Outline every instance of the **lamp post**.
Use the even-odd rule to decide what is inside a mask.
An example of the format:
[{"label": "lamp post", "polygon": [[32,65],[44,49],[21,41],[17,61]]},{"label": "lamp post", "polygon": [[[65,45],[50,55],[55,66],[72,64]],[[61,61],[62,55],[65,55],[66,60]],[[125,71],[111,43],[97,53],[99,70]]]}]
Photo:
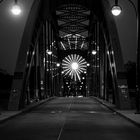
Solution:
[{"label": "lamp post", "polygon": [[97,53],[97,51],[96,50],[92,50],[92,55],[96,55]]},{"label": "lamp post", "polygon": [[[12,14],[18,16],[16,15],[20,15],[22,11],[21,12],[21,7],[17,4],[18,0],[14,0],[14,4],[11,8],[11,10],[10,10]],[[0,5],[3,1],[4,3],[4,0],[0,0]],[[2,114],[0,111],[0,116]]]},{"label": "lamp post", "polygon": [[[136,53],[137,57],[136,62],[136,113],[138,113],[139,115],[140,111],[140,49],[139,45],[140,45],[139,28],[139,11],[138,13],[139,9],[139,0],[137,0],[137,8],[135,5],[133,2],[134,1],[129,0],[127,1],[131,4],[135,11],[137,23],[137,33],[136,31],[137,39],[137,48]],[[118,4],[118,0],[115,0],[115,4],[112,8],[111,11],[114,16],[116,16],[120,15],[120,14],[122,10],[120,6]]]},{"label": "lamp post", "polygon": [[115,5],[113,5],[111,11],[114,16],[117,16],[121,14],[122,9],[118,4],[118,0],[115,0]]},{"label": "lamp post", "polygon": [[51,50],[47,50],[47,54],[50,55],[52,55],[52,51]]},{"label": "lamp post", "polygon": [[[13,4],[10,10],[11,12],[14,16],[19,16],[21,14],[22,10],[20,6],[18,4],[18,0],[14,0],[14,6]],[[5,0],[0,0],[0,4],[1,3]]]},{"label": "lamp post", "polygon": [[56,66],[59,67],[60,67],[60,63],[56,63]]},{"label": "lamp post", "polygon": [[14,4],[11,8],[11,13],[16,16],[20,15],[22,11],[20,6],[18,4],[18,0],[15,0]]},{"label": "lamp post", "polygon": [[[4,0],[0,0],[0,4],[2,1]],[[1,116],[1,111],[0,114]]]}]

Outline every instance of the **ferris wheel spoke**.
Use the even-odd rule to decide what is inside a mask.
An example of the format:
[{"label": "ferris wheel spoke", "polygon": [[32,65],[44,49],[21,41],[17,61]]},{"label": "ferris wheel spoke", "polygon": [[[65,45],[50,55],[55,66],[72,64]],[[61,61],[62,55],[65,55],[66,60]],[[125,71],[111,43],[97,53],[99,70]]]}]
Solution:
[{"label": "ferris wheel spoke", "polygon": [[83,57],[79,55],[75,54],[71,54],[69,55],[62,60],[62,66],[65,77],[66,75],[69,76],[76,81],[77,80],[81,81],[79,80],[81,80],[80,75],[82,73],[86,70],[87,66],[87,63]]},{"label": "ferris wheel spoke", "polygon": [[81,63],[85,62],[86,64],[85,60],[84,59],[80,59],[79,62],[80,63]]},{"label": "ferris wheel spoke", "polygon": [[77,54],[76,61],[78,61],[80,56],[78,55]]},{"label": "ferris wheel spoke", "polygon": [[76,74],[79,80],[80,80],[80,76],[77,70],[76,73]]},{"label": "ferris wheel spoke", "polygon": [[65,60],[66,58],[67,62],[69,62],[70,64],[71,60],[66,57]]},{"label": "ferris wheel spoke", "polygon": [[69,54],[68,57],[71,63],[72,59]]}]

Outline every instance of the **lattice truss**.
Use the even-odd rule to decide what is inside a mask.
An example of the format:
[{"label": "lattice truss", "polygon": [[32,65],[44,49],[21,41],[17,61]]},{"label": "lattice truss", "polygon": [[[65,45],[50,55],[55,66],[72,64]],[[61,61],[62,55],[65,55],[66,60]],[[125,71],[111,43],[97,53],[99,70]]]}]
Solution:
[{"label": "lattice truss", "polygon": [[65,35],[64,37],[61,37],[61,39],[60,43],[61,49],[65,50],[72,49],[80,49],[84,50],[87,49],[87,45],[86,38],[85,37],[78,34],[73,35],[71,34],[67,34],[69,35]]},{"label": "lattice truss", "polygon": [[59,31],[59,35],[61,39],[60,43],[61,49],[67,50],[68,49],[87,49],[87,45],[86,38],[88,37],[89,21],[90,15],[90,11],[86,8],[80,5],[74,4],[70,4],[66,5],[63,5],[56,10],[56,15],[58,23]]}]

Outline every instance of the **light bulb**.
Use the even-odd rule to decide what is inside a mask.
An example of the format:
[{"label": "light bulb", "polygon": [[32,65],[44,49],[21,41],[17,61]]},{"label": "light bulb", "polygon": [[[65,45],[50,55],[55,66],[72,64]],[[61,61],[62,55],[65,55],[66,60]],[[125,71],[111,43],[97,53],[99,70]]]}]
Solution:
[{"label": "light bulb", "polygon": [[73,62],[71,65],[71,67],[73,70],[77,70],[79,66],[77,62]]},{"label": "light bulb", "polygon": [[122,11],[120,6],[116,5],[112,7],[111,11],[114,16],[117,16],[121,14],[121,10]]},{"label": "light bulb", "polygon": [[50,55],[52,55],[52,51],[51,50],[47,50],[47,54]]},{"label": "light bulb", "polygon": [[97,51],[96,53],[96,50],[93,50],[92,53],[94,55],[96,55]]},{"label": "light bulb", "polygon": [[57,63],[56,66],[59,67],[60,67],[60,63]]},{"label": "light bulb", "polygon": [[16,4],[14,5],[13,5],[11,9],[11,13],[16,16],[20,15],[22,11],[20,6]]}]

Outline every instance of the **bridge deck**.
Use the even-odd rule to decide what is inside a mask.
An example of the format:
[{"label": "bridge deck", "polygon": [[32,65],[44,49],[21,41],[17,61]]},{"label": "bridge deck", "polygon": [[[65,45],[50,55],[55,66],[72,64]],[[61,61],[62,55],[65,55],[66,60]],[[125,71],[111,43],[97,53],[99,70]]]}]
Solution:
[{"label": "bridge deck", "polygon": [[72,97],[70,98],[57,98],[46,103],[41,105],[27,113],[16,117],[0,125],[0,139],[9,140],[66,140],[137,140],[140,136],[140,129],[123,118],[117,115],[112,112],[95,100],[90,98],[84,97],[86,98],[80,98]]}]

